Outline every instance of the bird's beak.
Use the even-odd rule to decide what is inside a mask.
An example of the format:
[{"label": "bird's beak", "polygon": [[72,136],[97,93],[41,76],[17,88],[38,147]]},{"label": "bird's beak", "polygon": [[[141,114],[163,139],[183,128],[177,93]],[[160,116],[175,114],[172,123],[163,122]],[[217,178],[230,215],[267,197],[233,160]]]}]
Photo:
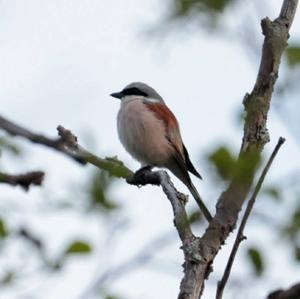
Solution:
[{"label": "bird's beak", "polygon": [[121,92],[118,92],[110,94],[110,96],[114,97],[115,98],[121,99],[123,97],[123,93]]}]

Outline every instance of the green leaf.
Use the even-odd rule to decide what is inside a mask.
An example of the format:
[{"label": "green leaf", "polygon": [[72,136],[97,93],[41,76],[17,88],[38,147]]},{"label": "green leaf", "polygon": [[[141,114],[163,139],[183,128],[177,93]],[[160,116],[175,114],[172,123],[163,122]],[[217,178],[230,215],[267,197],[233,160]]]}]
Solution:
[{"label": "green leaf", "polygon": [[295,246],[294,249],[294,254],[296,261],[300,262],[300,247],[299,246]]},{"label": "green leaf", "polygon": [[292,222],[293,226],[299,229],[300,227],[300,205],[295,211],[292,218]]},{"label": "green leaf", "polygon": [[4,238],[8,235],[8,231],[5,223],[3,219],[0,218],[0,238]]},{"label": "green leaf", "polygon": [[264,193],[276,201],[280,201],[282,198],[281,190],[278,188],[274,186],[269,186],[271,187],[267,187],[263,189],[263,193]]},{"label": "green leaf", "polygon": [[234,0],[197,0],[199,1],[194,1],[204,5],[202,6],[208,10],[219,12],[225,11],[223,10]]},{"label": "green leaf", "polygon": [[287,60],[290,67],[294,67],[300,64],[300,46],[291,46],[287,48],[285,53],[286,53]]},{"label": "green leaf", "polygon": [[2,286],[6,286],[12,284],[14,282],[16,274],[12,271],[10,270],[8,271],[1,277],[0,278],[0,285]]},{"label": "green leaf", "polygon": [[19,156],[22,152],[21,148],[17,145],[8,139],[4,137],[0,137],[0,149],[4,149],[17,156],[18,154]]},{"label": "green leaf", "polygon": [[226,7],[231,3],[235,1],[233,0],[173,0],[175,9],[175,15],[179,16],[183,16],[186,15],[192,11],[200,12],[205,13],[219,13],[223,12]]},{"label": "green leaf", "polygon": [[90,196],[91,208],[99,207],[107,211],[115,210],[119,206],[111,200],[107,195],[107,192],[110,187],[112,183],[114,178],[109,176],[106,171],[97,171],[93,173],[93,176],[90,181],[88,188],[88,192]]},{"label": "green leaf", "polygon": [[255,171],[259,165],[261,160],[260,153],[258,152],[249,152],[241,155],[238,162],[236,167],[235,174],[236,178],[238,178],[241,183],[248,180],[249,176],[252,176]]},{"label": "green leaf", "polygon": [[65,251],[65,255],[76,254],[89,254],[92,250],[92,249],[91,245],[84,241],[80,240],[77,240],[73,242],[68,246],[67,247]]},{"label": "green leaf", "polygon": [[192,212],[189,216],[189,223],[201,222],[203,219],[202,212],[200,210],[196,210]]},{"label": "green leaf", "polygon": [[213,164],[216,168],[218,172],[218,173],[223,179],[228,180],[232,177],[236,165],[236,161],[231,153],[229,149],[224,146],[221,146],[216,150],[208,157],[209,161],[213,163]]},{"label": "green leaf", "polygon": [[65,259],[66,255],[63,255],[62,257],[57,260],[45,260],[45,266],[51,270],[53,271],[57,271],[61,270],[64,264]]},{"label": "green leaf", "polygon": [[251,264],[256,275],[257,276],[261,276],[263,272],[265,267],[264,264],[263,259],[260,252],[257,248],[253,247],[252,247],[248,249],[247,254],[248,257]]},{"label": "green leaf", "polygon": [[282,233],[286,236],[290,238],[292,240],[296,240],[300,231],[300,202],[296,208],[294,208],[294,212],[292,216],[292,217],[289,218],[289,221],[287,225],[282,229]]}]

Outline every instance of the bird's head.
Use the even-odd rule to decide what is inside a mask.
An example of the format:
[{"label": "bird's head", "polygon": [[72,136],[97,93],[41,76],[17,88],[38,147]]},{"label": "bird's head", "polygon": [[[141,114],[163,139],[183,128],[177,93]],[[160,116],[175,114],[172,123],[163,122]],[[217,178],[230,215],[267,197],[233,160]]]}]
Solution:
[{"label": "bird's head", "polygon": [[142,82],[134,82],[124,87],[122,91],[114,93],[111,94],[111,96],[119,99],[122,101],[132,99],[141,99],[141,100],[161,102],[164,103],[163,99],[157,92],[157,91],[148,85]]}]

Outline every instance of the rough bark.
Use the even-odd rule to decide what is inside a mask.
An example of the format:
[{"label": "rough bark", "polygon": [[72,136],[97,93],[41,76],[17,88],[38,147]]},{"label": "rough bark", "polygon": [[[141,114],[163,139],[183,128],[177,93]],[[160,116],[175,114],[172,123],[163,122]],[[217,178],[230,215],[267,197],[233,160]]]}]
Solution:
[{"label": "rough bark", "polygon": [[[217,202],[216,213],[205,232],[201,238],[195,237],[188,222],[184,206],[185,200],[181,194],[176,190],[165,172],[146,173],[147,178],[135,181],[133,172],[124,166],[122,162],[114,158],[100,158],[89,152],[77,143],[77,138],[69,131],[60,126],[58,128],[60,139],[51,139],[25,129],[0,116],[0,126],[10,134],[22,136],[36,143],[43,144],[63,153],[82,164],[90,163],[101,169],[108,171],[111,175],[124,178],[129,182],[137,184],[160,184],[172,205],[174,214],[174,222],[182,242],[185,259],[184,266],[184,275],[180,288],[179,299],[198,299],[202,294],[204,287],[204,282],[212,270],[212,264],[216,255],[235,226],[242,206],[245,201],[251,187],[256,168],[252,167],[247,171],[247,175],[242,177],[235,175],[226,191],[222,193]],[[261,25],[265,37],[263,45],[261,62],[255,86],[250,94],[246,95],[243,101],[247,115],[245,119],[243,140],[239,157],[241,163],[246,159],[258,156],[269,139],[266,123],[274,85],[277,79],[281,56],[286,46],[289,35],[289,29],[292,23],[298,0],[284,0],[281,12],[278,18],[271,22],[268,18],[263,19]]]},{"label": "rough bark", "polygon": [[[85,164],[89,163],[95,166],[101,170],[106,170],[113,176],[125,178],[127,183],[139,186],[149,184],[156,185],[160,185],[172,205],[174,217],[174,224],[176,228],[183,245],[183,250],[187,258],[194,260],[199,259],[199,254],[196,249],[199,241],[192,232],[185,208],[187,200],[187,196],[177,191],[170,179],[169,175],[164,171],[157,171],[153,172],[150,168],[145,168],[134,173],[125,166],[116,157],[103,159],[86,150],[79,144],[76,136],[70,131],[59,125],[57,129],[60,137],[56,139],[52,139],[22,127],[5,118],[0,116],[0,127],[12,135],[21,136],[35,143],[41,144],[54,149],[65,154],[81,164]],[[6,182],[14,185],[18,184],[27,190],[30,184],[42,183],[36,179],[38,175],[42,176],[45,174],[36,172],[20,176],[13,176],[5,175],[0,173],[0,182]]]},{"label": "rough bark", "polygon": [[[263,19],[261,23],[262,30],[265,37],[263,45],[260,67],[255,85],[251,93],[246,95],[244,99],[244,104],[247,115],[245,119],[243,140],[239,157],[240,161],[248,156],[255,155],[261,152],[264,146],[269,140],[268,131],[266,125],[269,108],[274,85],[277,79],[281,57],[286,46],[289,35],[289,31],[294,17],[298,1],[296,0],[285,0],[278,18],[271,22],[268,18]],[[247,177],[242,180],[237,176],[234,177],[226,191],[221,194],[216,207],[216,213],[203,236],[200,239],[198,250],[201,256],[201,260],[197,262],[187,260],[184,264],[184,276],[181,283],[180,290],[179,299],[198,299],[203,292],[205,279],[209,276],[214,258],[235,226],[242,206],[245,201],[251,187],[255,171],[255,168],[249,170]]]},{"label": "rough bark", "polygon": [[284,290],[277,290],[273,292],[268,295],[267,299],[299,299],[300,297],[300,283],[294,285],[288,289]]}]

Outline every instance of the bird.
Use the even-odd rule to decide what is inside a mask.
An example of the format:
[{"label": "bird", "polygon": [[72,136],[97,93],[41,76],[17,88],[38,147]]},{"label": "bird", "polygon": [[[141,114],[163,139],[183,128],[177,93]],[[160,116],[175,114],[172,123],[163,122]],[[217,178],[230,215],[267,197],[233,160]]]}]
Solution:
[{"label": "bird", "polygon": [[178,121],[163,99],[156,90],[145,83],[141,82],[133,82],[124,87],[121,91],[110,94],[110,96],[121,100],[120,107],[117,118],[117,127],[119,139],[124,147],[131,156],[141,163],[141,169],[154,167],[165,168],[171,171],[179,180],[185,184],[193,196],[208,222],[213,218],[201,198],[190,177],[189,172],[201,179],[203,179],[192,163],[187,150],[182,140]]}]

